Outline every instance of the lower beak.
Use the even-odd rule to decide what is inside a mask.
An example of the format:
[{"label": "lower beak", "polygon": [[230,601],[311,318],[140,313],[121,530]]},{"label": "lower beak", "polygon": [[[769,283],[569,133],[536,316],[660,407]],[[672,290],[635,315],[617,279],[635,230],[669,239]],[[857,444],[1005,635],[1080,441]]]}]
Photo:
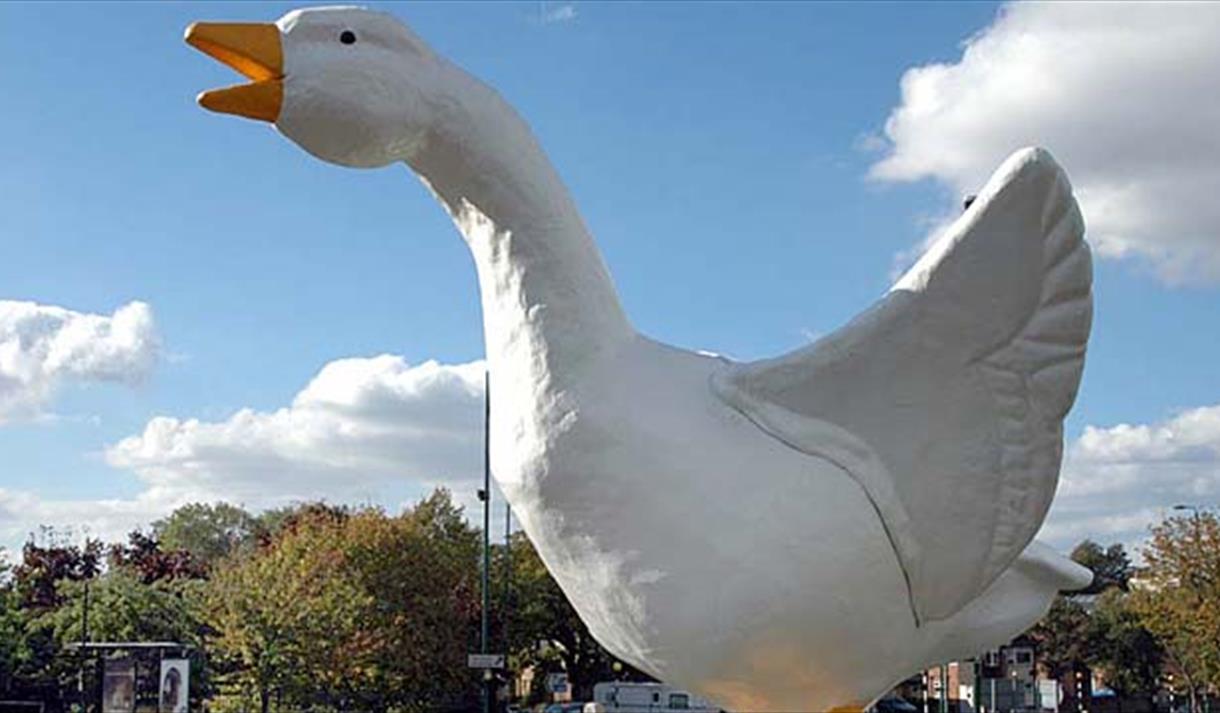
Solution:
[{"label": "lower beak", "polygon": [[201,106],[212,111],[233,114],[274,123],[279,117],[283,96],[283,57],[280,32],[276,25],[265,23],[211,23],[202,22],[192,24],[186,31],[185,42],[234,69],[252,81],[247,83],[201,93],[197,100]]}]

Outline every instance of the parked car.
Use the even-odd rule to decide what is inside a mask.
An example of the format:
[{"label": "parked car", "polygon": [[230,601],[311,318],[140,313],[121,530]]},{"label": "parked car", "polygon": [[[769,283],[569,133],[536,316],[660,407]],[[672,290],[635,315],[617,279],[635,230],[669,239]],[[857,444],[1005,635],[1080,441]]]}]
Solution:
[{"label": "parked car", "polygon": [[876,702],[870,710],[873,713],[918,713],[919,708],[904,699],[896,697],[887,697]]}]

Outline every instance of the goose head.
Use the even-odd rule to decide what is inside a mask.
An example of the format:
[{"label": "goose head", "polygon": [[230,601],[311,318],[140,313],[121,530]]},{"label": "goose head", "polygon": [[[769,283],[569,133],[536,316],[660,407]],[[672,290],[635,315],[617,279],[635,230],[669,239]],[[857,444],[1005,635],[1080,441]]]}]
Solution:
[{"label": "goose head", "polygon": [[441,77],[447,65],[407,27],[389,14],[352,7],[325,7],[291,11],[274,23],[194,23],[186,30],[186,42],[243,74],[251,82],[201,93],[197,101],[209,110],[270,122],[284,135],[317,158],[344,166],[370,168],[409,158],[435,124],[446,85]]}]

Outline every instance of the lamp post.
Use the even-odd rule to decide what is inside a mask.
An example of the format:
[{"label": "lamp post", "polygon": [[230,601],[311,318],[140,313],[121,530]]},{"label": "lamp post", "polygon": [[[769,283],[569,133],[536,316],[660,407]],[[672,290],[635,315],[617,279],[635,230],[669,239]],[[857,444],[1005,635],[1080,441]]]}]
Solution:
[{"label": "lamp post", "polygon": [[[1171,508],[1176,511],[1190,511],[1194,534],[1194,545],[1201,550],[1203,546],[1202,526],[1200,512],[1214,510],[1213,506],[1202,506],[1190,504],[1176,504]],[[1205,691],[1205,697],[1203,701],[1203,708],[1205,712],[1209,712],[1211,708],[1211,694]],[[1196,694],[1192,685],[1191,690],[1191,711],[1195,713]]]}]

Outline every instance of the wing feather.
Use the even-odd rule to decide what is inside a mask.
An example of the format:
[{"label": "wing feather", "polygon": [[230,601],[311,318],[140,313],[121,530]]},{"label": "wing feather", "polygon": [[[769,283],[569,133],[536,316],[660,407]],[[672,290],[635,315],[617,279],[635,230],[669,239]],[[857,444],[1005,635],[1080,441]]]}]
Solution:
[{"label": "wing feather", "polygon": [[913,611],[918,621],[946,619],[980,594],[1024,551],[1043,521],[1056,487],[1062,453],[1062,420],[1076,397],[1092,315],[1090,252],[1083,238],[1083,222],[1066,176],[1046,150],[1026,148],[1006,160],[973,204],[878,304],[845,327],[810,346],[779,358],[729,366],[713,378],[715,392],[767,431],[797,449],[836,461],[861,484],[878,511],[909,583]]}]

